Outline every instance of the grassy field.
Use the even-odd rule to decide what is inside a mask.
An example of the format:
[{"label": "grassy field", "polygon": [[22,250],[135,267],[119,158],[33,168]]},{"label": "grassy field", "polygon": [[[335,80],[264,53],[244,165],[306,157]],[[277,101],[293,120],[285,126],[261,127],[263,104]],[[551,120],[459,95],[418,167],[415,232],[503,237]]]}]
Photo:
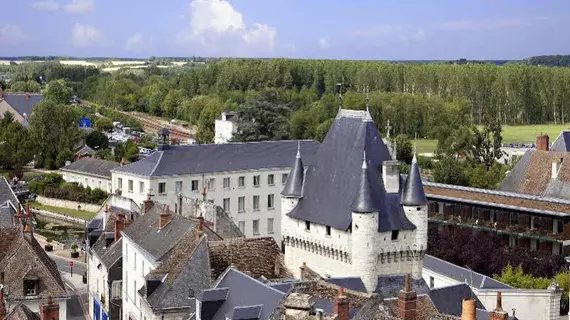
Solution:
[{"label": "grassy field", "polygon": [[[569,129],[569,125],[565,124],[557,125],[549,124],[547,125],[534,125],[512,126],[503,126],[503,143],[533,143],[536,141],[536,137],[541,133],[549,135],[551,144],[555,140],[562,130]],[[434,152],[437,146],[437,140],[417,140],[417,153],[427,153]]]},{"label": "grassy field", "polygon": [[58,213],[81,219],[90,220],[97,214],[93,212],[82,211],[71,209],[44,205],[34,201],[35,202],[30,202],[30,206],[37,209],[42,210]]}]

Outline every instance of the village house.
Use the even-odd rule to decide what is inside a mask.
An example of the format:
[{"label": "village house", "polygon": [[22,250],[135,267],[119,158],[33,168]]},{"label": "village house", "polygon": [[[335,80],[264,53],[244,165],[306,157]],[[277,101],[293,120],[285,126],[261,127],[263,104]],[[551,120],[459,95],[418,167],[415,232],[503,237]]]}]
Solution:
[{"label": "village house", "polygon": [[9,228],[14,227],[16,222],[15,217],[22,209],[22,207],[16,195],[12,189],[9,183],[5,177],[0,177],[0,229],[5,228]]},{"label": "village house", "polygon": [[121,166],[119,163],[113,161],[109,161],[101,159],[86,157],[73,162],[65,166],[60,169],[63,179],[67,182],[75,182],[86,188],[88,187],[92,189],[98,188],[109,193],[113,193],[112,184],[112,179],[111,170]]},{"label": "village house", "polygon": [[9,112],[13,115],[14,119],[25,127],[28,127],[28,120],[32,113],[34,107],[44,99],[43,95],[34,93],[5,93],[0,87],[0,117],[4,117],[3,116],[5,112]]}]

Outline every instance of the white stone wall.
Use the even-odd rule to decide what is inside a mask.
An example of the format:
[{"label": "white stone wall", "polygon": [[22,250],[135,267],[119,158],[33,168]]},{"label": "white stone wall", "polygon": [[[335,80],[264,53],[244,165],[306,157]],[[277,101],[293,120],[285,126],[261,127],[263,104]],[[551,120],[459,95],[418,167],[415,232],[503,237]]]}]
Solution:
[{"label": "white stone wall", "polygon": [[[59,304],[59,320],[67,320],[67,300],[63,299],[53,299],[53,302]],[[26,300],[24,303],[32,312],[39,313],[40,309],[40,305],[43,303],[47,303],[47,299],[43,300]],[[8,314],[12,309],[18,305],[15,301],[6,305],[7,309]]]},{"label": "white stone wall", "polygon": [[[510,289],[509,290],[501,289],[502,299],[502,304],[503,310],[507,311],[512,317],[512,310],[515,309],[515,316],[521,320],[555,320],[560,318],[559,314],[561,291],[557,292],[549,290]],[[496,302],[497,290],[474,290],[474,292],[487,310],[493,310],[496,306]]]},{"label": "white stone wall", "polygon": [[436,273],[429,269],[423,268],[422,271],[422,276],[425,281],[427,285],[431,287],[431,283],[433,282],[433,286],[432,289],[435,289],[452,285],[458,284],[461,282],[456,281],[456,280],[437,273]]},{"label": "white stone wall", "polygon": [[112,187],[111,179],[99,177],[83,174],[65,171],[61,171],[62,176],[65,182],[76,182],[86,188],[89,187],[92,189],[98,188],[109,193],[113,192]]},{"label": "white stone wall", "polygon": [[352,245],[351,249],[352,257],[352,266],[351,271],[360,276],[367,290],[371,292],[376,289],[377,281],[377,268],[378,264],[376,244],[381,240],[381,235],[377,232],[378,220],[378,213],[366,213],[364,214],[352,213]]},{"label": "white stone wall", "polygon": [[[212,200],[214,204],[224,208],[224,199],[230,198],[230,207],[227,211],[238,227],[242,221],[245,225],[244,233],[246,237],[252,237],[273,236],[279,244],[281,240],[281,205],[280,194],[284,186],[281,175],[289,173],[290,168],[276,168],[270,169],[224,172],[204,174],[148,178],[120,173],[113,173],[113,189],[122,189],[122,195],[134,200],[139,206],[146,198],[146,194],[150,188],[153,195],[153,200],[169,205],[172,212],[178,208],[178,194],[176,188],[176,182],[181,181],[182,185],[181,193],[185,197],[196,199],[202,199],[202,189],[209,179],[214,179],[213,188],[206,190],[206,200]],[[259,210],[253,210],[253,195],[259,196]],[[245,207],[243,212],[239,212],[239,197],[245,197]],[[253,234],[253,220],[259,220],[259,234]],[[260,175],[260,187],[253,186],[253,177]],[[273,219],[273,233],[268,232],[268,219]],[[166,188],[165,193],[159,193],[159,183],[165,183]],[[268,208],[268,195],[273,195],[273,208]],[[224,178],[230,178],[230,187],[225,189],[223,183]],[[245,187],[239,187],[238,183],[239,177],[244,177]],[[268,185],[268,176],[273,174],[274,184]],[[133,181],[133,192],[129,192],[128,188],[129,180]],[[139,192],[139,185],[140,181],[145,185],[144,192]],[[192,190],[192,180],[197,181],[197,190]],[[119,178],[122,183],[119,187]]]},{"label": "white stone wall", "polygon": [[225,120],[215,120],[215,132],[214,143],[217,144],[221,144],[229,142],[232,138],[236,128],[235,124],[231,121]]},{"label": "white stone wall", "polygon": [[89,303],[89,315],[94,319],[94,312],[93,303],[95,299],[101,303],[101,295],[105,296],[105,304],[100,303],[103,310],[108,314],[109,310],[108,305],[109,301],[108,292],[109,289],[107,284],[108,282],[108,274],[106,268],[102,265],[100,269],[96,267],[101,263],[99,258],[95,255],[89,255],[88,260],[88,281]]},{"label": "white stone wall", "polygon": [[123,235],[122,248],[123,255],[122,294],[122,312],[124,320],[128,320],[129,316],[139,320],[144,320],[145,315],[148,319],[153,316],[144,312],[144,304],[138,291],[145,283],[144,277],[152,270],[156,269],[157,264],[152,257],[138,247],[138,245],[132,241],[126,236]]},{"label": "white stone wall", "polygon": [[64,200],[61,199],[49,198],[42,196],[37,196],[36,201],[40,203],[45,205],[71,209],[77,210],[79,205],[81,206],[81,210],[83,211],[96,212],[100,210],[100,205],[84,203],[80,202]]},{"label": "white stone wall", "polygon": [[415,207],[403,206],[406,217],[416,226],[415,235],[415,240],[416,250],[421,250],[425,251],[427,249],[428,241],[428,216],[427,209],[428,211],[427,205],[425,206]]}]

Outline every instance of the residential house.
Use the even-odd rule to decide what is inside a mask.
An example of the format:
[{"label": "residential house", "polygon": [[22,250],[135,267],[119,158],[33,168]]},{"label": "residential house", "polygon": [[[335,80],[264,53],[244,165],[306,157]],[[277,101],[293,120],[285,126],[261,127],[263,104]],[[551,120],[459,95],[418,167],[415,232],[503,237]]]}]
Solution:
[{"label": "residential house", "polygon": [[92,189],[97,188],[113,194],[112,183],[112,179],[111,170],[121,166],[119,163],[95,158],[82,158],[60,169],[64,180],[67,182],[76,182],[86,188],[88,187]]},{"label": "residential house", "polygon": [[14,309],[22,305],[33,312],[40,312],[42,304],[53,302],[59,309],[59,319],[63,320],[67,319],[67,302],[70,298],[64,283],[55,263],[49,257],[34,237],[31,226],[31,217],[27,214],[16,218],[22,220],[24,224],[9,228],[0,229],[0,276],[0,286],[2,290],[3,299],[0,299],[5,305],[6,314],[10,314]]},{"label": "residential house", "polygon": [[16,214],[21,211],[22,207],[16,195],[13,191],[10,185],[5,177],[0,177],[0,229],[5,228],[9,228],[14,227],[16,221],[15,218]]},{"label": "residential house", "polygon": [[178,213],[184,199],[199,199],[210,201],[224,209],[232,218],[243,234],[249,237],[273,236],[279,244],[281,226],[279,194],[282,190],[291,166],[290,160],[294,157],[299,144],[307,165],[312,164],[312,157],[319,145],[317,141],[308,140],[304,141],[271,141],[261,142],[179,146],[161,145],[158,151],[139,161],[111,170],[113,190],[121,190],[123,195],[139,203],[144,201],[148,192],[152,191],[154,200],[169,205],[174,212]]},{"label": "residential house", "polygon": [[32,113],[34,107],[44,99],[43,95],[39,94],[31,93],[4,93],[0,87],[0,117],[4,117],[3,116],[5,112],[10,112],[14,116],[14,120],[20,123],[25,127],[28,127],[28,120]]}]

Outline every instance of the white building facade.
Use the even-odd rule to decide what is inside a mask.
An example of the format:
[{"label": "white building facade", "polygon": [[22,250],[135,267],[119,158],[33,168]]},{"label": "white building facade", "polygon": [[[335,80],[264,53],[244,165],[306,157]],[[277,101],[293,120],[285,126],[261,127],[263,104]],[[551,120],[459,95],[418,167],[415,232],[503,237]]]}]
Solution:
[{"label": "white building facade", "polygon": [[146,283],[145,276],[153,270],[157,268],[159,264],[153,257],[131,240],[128,236],[124,236],[122,241],[123,263],[122,308],[123,320],[134,319],[142,320],[147,319],[154,319],[151,312],[145,308],[146,302],[141,297],[138,291]]},{"label": "white building facade", "polygon": [[232,139],[237,127],[235,123],[236,118],[235,113],[231,112],[222,112],[221,119],[215,119],[215,130],[214,143],[219,144],[228,143]]},{"label": "white building facade", "polygon": [[75,182],[84,187],[94,189],[98,188],[109,193],[113,192],[111,177],[111,170],[120,166],[119,164],[115,162],[92,158],[82,158],[60,169],[63,179],[67,182]]}]

